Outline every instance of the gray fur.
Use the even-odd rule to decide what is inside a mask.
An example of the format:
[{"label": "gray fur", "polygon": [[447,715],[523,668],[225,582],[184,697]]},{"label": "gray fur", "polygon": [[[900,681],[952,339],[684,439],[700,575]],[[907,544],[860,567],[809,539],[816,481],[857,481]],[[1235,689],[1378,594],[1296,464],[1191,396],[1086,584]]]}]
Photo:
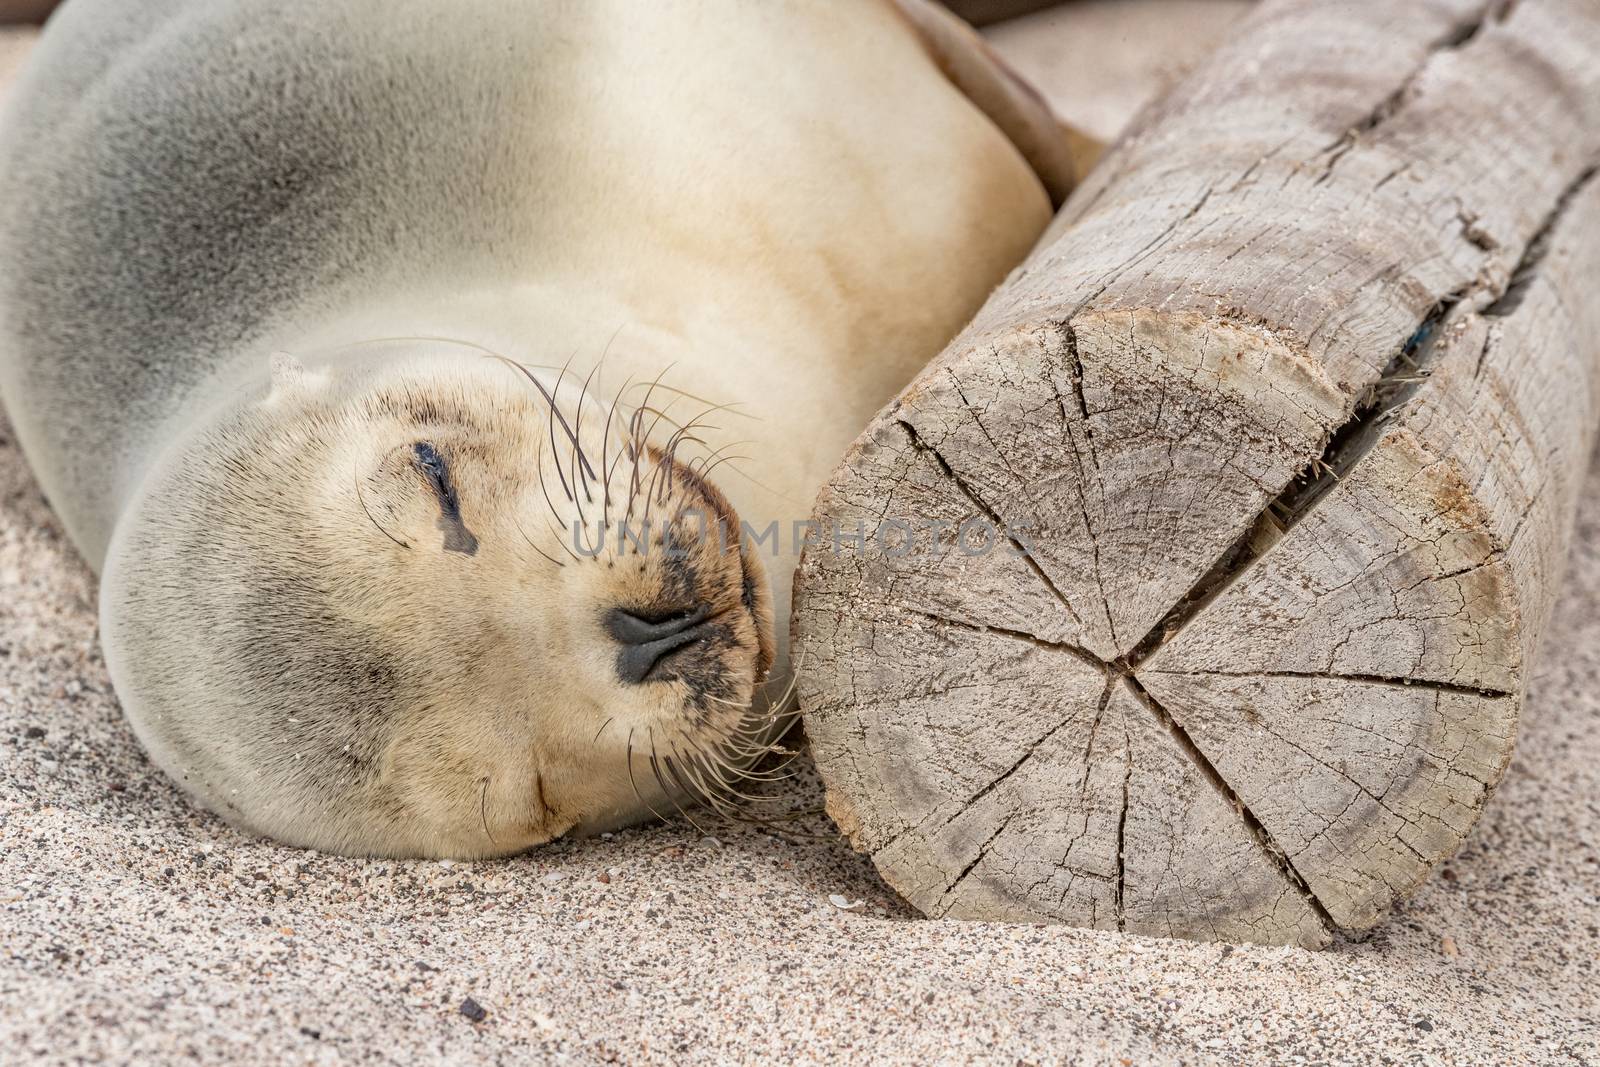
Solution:
[{"label": "gray fur", "polygon": [[0,145],[0,391],[47,493],[89,561],[99,566],[115,515],[145,462],[223,359],[261,359],[260,344],[276,327],[331,310],[365,291],[422,285],[428,276],[462,281],[514,259],[526,270],[542,245],[520,205],[539,178],[538,146],[506,136],[508,117],[536,126],[542,104],[516,70],[553,19],[583,19],[585,5],[507,5],[490,0],[289,0],[271,5],[232,0],[72,0],[52,22],[9,104]]}]

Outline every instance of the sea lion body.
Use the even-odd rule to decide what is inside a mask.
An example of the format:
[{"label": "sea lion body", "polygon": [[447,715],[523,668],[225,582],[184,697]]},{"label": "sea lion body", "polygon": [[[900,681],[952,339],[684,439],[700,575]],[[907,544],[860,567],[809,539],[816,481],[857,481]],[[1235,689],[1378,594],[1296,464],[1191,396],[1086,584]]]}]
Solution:
[{"label": "sea lion body", "polygon": [[[340,851],[466,855],[510,851],[569,829],[625,821],[652,805],[612,768],[633,769],[643,732],[619,736],[636,712],[657,730],[695,700],[748,705],[774,649],[769,612],[785,619],[795,547],[789,529],[857,430],[964,322],[1048,223],[1051,198],[1016,144],[946,76],[899,7],[857,0],[500,2],[159,0],[72,0],[56,15],[12,96],[0,149],[0,392],[44,490],[102,584],[102,633],[118,693],[155,759],[210,806],[262,833]],[[596,519],[596,495],[700,507],[783,533],[777,557],[708,552],[699,568],[588,553],[550,539]],[[602,610],[615,596],[662,598],[673,583],[723,622],[701,658],[655,686],[615,687]],[[616,436],[598,414],[620,407],[667,423],[720,408],[669,457],[636,441],[651,488],[591,462]],[[697,448],[705,462],[673,480],[672,463]],[[639,590],[616,587],[618,564],[637,565]],[[709,474],[717,448],[751,458]],[[736,589],[768,573],[772,599]],[[486,352],[526,366],[537,383]]]}]

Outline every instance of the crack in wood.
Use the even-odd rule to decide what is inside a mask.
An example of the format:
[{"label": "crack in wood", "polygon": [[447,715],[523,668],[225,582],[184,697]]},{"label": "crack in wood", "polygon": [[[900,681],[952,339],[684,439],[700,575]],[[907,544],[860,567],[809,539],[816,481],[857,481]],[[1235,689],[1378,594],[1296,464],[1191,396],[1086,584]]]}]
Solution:
[{"label": "crack in wood", "polygon": [[[1085,373],[1075,331],[1068,320],[1058,326],[1071,365],[1072,385],[1090,464],[1095,474],[1096,485],[1100,492],[1103,506],[1104,496],[1103,482],[1085,395]],[[1092,522],[1084,491],[1082,459],[1074,443],[1073,451],[1075,464],[1078,468],[1080,481],[1078,493],[1081,519],[1090,543],[1096,584],[1100,594],[1102,611],[1113,648],[1118,647],[1117,633],[1103,579],[1099,541]],[[1052,389],[1056,392],[1058,402],[1064,409],[1065,405],[1058,390],[1052,381]],[[1064,424],[1066,416],[1063,409]]]},{"label": "crack in wood", "polygon": [[1052,641],[1022,630],[985,624],[972,623],[916,608],[906,608],[907,612],[927,619],[935,623],[979,635],[993,635],[1030,644],[1042,649],[1069,654],[1098,669],[1105,671],[1113,670],[1112,666],[1086,649],[1071,643]]},{"label": "crack in wood", "polygon": [[1179,721],[1150,694],[1132,674],[1123,677],[1131,692],[1152,714],[1202,776],[1238,814],[1255,842],[1289,885],[1299,892],[1309,908],[1328,930],[1347,933],[1334,918],[1295,866],[1291,858],[1216,768]]},{"label": "crack in wood", "polygon": [[1008,827],[1018,812],[1014,809],[1002,819],[997,827],[980,846],[974,857],[947,885],[940,897],[938,908],[940,915],[948,911],[948,899],[985,858],[993,844]]},{"label": "crack in wood", "polygon": [[1510,275],[1510,281],[1503,293],[1482,312],[1485,317],[1503,318],[1513,314],[1521,305],[1539,269],[1549,252],[1552,235],[1566,214],[1572,202],[1600,172],[1600,163],[1591,165],[1562,191],[1553,209],[1527,244],[1524,253]]},{"label": "crack in wood", "polygon": [[1243,678],[1280,678],[1336,681],[1475,696],[1487,699],[1505,699],[1514,696],[1511,691],[1439,681],[1369,674],[1279,670],[1230,671],[1207,669],[1165,671],[1156,669],[1149,674],[1168,674],[1176,676],[1197,676]]},{"label": "crack in wood", "polygon": [[[1312,511],[1381,440],[1388,420],[1417,394],[1429,378],[1439,351],[1438,341],[1444,324],[1479,292],[1474,284],[1448,294],[1436,303],[1356,405],[1350,417],[1331,434],[1322,453],[1310,461],[1282,492],[1272,499],[1221,556],[1120,662],[1128,672],[1136,669],[1253,566],[1286,533]],[[1501,318],[1521,303],[1520,294],[1508,308],[1505,303],[1521,277],[1524,291],[1547,253],[1550,237],[1572,201],[1600,172],[1600,165],[1588,167],[1562,191],[1530,240],[1506,287],[1481,314]]]},{"label": "crack in wood", "polygon": [[[1070,713],[1025,750],[1019,758],[1004,772],[966,801],[958,814],[945,822],[946,826],[961,814],[972,809],[979,802],[1017,774],[1033,757],[1039,749],[1051,740],[1074,720]],[[949,882],[941,895],[941,905],[962,883],[972,872],[989,852],[992,846],[1021,810],[1015,808],[1004,817],[996,828],[983,842],[972,860]],[[1104,699],[1109,699],[1111,681],[1108,677]]]},{"label": "crack in wood", "polygon": [[897,419],[896,423],[906,435],[913,449],[932,458],[943,473],[969,501],[976,508],[984,515],[1007,540],[1065,609],[1080,629],[1084,628],[1083,621],[1061,588],[1043,569],[1028,549],[1010,532],[1012,527],[955,471],[953,467],[936,448],[922,441],[915,427],[906,419]]},{"label": "crack in wood", "polygon": [[1453,27],[1445,34],[1427,46],[1422,60],[1402,81],[1399,85],[1360,120],[1315,155],[1325,157],[1323,168],[1313,184],[1320,186],[1329,181],[1339,162],[1358,145],[1362,137],[1389,120],[1400,111],[1427,70],[1440,55],[1461,50],[1478,37],[1491,21],[1503,22],[1510,7],[1499,0],[1481,7],[1473,17]]},{"label": "crack in wood", "polygon": [[[1126,933],[1127,928],[1125,898],[1126,888],[1126,834],[1127,818],[1130,806],[1130,789],[1133,764],[1130,738],[1124,721],[1124,776],[1122,786],[1121,806],[1116,834],[1116,882],[1113,902],[1118,931]],[[1109,680],[1102,698],[1102,710],[1110,698],[1112,684]]]}]

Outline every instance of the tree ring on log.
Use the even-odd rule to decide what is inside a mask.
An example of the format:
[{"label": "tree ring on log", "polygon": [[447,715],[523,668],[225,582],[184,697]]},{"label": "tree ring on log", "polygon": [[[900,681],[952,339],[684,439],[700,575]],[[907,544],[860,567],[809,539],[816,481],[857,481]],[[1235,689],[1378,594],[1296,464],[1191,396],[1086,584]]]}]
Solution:
[{"label": "tree ring on log", "polygon": [[[1142,122],[977,319],[860,437],[817,501],[818,530],[797,574],[794,620],[803,713],[833,818],[901,894],[929,916],[1056,921],[1139,933],[1316,946],[1370,929],[1462,844],[1509,762],[1529,664],[1552,599],[1600,406],[1600,309],[1589,294],[1600,267],[1600,10],[1573,0],[1431,4],[1426,13],[1295,0],[1276,4]],[[1260,87],[1286,127],[1240,134],[1253,112],[1239,84],[1251,54],[1330,40],[1362,42],[1308,59],[1342,68],[1338,93],[1295,75]],[[1517,98],[1527,109],[1514,153],[1476,136],[1485,100]],[[1191,169],[1172,161],[1185,143],[1196,151]]]}]

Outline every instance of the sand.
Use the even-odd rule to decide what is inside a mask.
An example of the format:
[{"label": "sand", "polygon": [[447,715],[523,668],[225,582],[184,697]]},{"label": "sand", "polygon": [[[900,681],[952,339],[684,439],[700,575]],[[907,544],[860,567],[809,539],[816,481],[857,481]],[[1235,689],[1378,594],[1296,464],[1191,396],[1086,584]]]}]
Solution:
[{"label": "sand", "polygon": [[[925,921],[908,910],[816,815],[795,824],[813,837],[787,839],[706,819],[709,836],[682,823],[545,848],[506,862],[454,863],[343,859],[254,840],[197,809],[146,760],[120,714],[96,646],[95,582],[65,540],[4,423],[0,423],[0,1063],[457,1064],[531,1063],[879,1063],[1297,1064],[1301,1063],[1600,1064],[1600,477],[1591,479],[1565,592],[1528,702],[1517,760],[1467,847],[1368,941],[1316,952],[1156,940],[1058,927]],[[816,781],[804,767],[794,803],[815,803]],[[0,81],[22,38],[0,35]]]}]

